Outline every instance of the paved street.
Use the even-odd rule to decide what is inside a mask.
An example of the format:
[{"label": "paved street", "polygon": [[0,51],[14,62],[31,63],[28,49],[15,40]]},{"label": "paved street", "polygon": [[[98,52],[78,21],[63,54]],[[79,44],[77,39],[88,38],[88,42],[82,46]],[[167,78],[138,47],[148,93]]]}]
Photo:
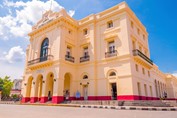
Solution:
[{"label": "paved street", "polygon": [[70,117],[75,118],[177,118],[177,111],[136,111],[122,110],[104,109],[100,109],[82,108],[75,108],[65,107],[47,106],[39,106],[15,105],[10,105],[0,104],[0,118],[72,118]]}]

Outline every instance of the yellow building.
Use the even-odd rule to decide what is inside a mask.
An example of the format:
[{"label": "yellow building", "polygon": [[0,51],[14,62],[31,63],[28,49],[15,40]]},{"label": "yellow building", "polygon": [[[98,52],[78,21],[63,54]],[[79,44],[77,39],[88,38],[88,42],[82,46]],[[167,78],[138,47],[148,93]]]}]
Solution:
[{"label": "yellow building", "polygon": [[26,51],[26,63],[22,88],[23,97],[22,102],[29,102],[33,103],[37,101],[43,103],[51,100],[54,103],[58,103],[62,102],[66,99],[72,100],[76,100],[76,92],[78,95],[80,100],[156,100],[163,97],[167,93],[168,99],[177,99],[177,79],[173,76],[162,73],[150,58],[150,53],[148,43],[148,34],[145,27],[143,25],[125,2],[123,2],[115,6],[99,13],[90,15],[78,21],[69,16],[64,9],[58,12],[47,11],[32,29],[32,32],[29,33],[30,39],[30,43]]}]

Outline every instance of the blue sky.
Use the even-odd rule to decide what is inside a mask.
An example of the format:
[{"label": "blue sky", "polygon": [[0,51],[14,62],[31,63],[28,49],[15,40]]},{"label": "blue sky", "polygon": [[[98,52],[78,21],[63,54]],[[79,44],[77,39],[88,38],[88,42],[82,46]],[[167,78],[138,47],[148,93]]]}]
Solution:
[{"label": "blue sky", "polygon": [[[42,13],[50,8],[50,1],[48,0],[38,1],[40,0],[1,0],[0,3],[0,68],[0,77],[7,75],[11,76],[12,79],[19,78],[23,75],[24,65],[25,51],[28,44],[28,40],[27,33],[31,31],[31,26],[41,18]],[[177,25],[176,21],[177,21],[177,0],[169,0],[168,2],[164,0],[126,0],[126,1],[130,7],[135,13],[140,20],[146,27],[149,34],[149,44],[151,56],[151,59],[158,65],[160,70],[166,73],[172,73],[177,75],[177,31],[176,29]],[[80,19],[90,14],[97,13],[108,8],[113,6],[123,1],[124,0],[53,0],[52,10],[57,11],[63,7],[67,10],[68,14],[69,14],[76,19]]]}]

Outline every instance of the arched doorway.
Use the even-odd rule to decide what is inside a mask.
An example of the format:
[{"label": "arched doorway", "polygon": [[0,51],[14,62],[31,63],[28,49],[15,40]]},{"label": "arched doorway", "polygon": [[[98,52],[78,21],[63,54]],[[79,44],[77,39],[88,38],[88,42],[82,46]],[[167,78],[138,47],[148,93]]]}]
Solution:
[{"label": "arched doorway", "polygon": [[31,91],[33,78],[34,77],[30,76],[27,83],[26,96],[27,97],[31,98],[30,97],[31,95]]},{"label": "arched doorway", "polygon": [[88,100],[88,95],[89,81],[88,79],[89,77],[87,73],[84,73],[82,76],[82,81],[81,79],[82,83],[82,92],[84,99],[84,100]]},{"label": "arched doorway", "polygon": [[42,96],[42,86],[43,76],[41,74],[37,76],[36,84],[35,95],[36,96],[37,96],[39,102]]},{"label": "arched doorway", "polygon": [[112,70],[108,72],[109,88],[111,97],[112,100],[117,100],[117,75],[115,71]]},{"label": "arched doorway", "polygon": [[46,83],[46,89],[45,94],[47,95],[48,99],[48,101],[51,101],[52,100],[53,92],[54,79],[54,75],[51,71],[47,76]]},{"label": "arched doorway", "polygon": [[69,100],[70,98],[70,92],[71,88],[70,90],[71,85],[70,87],[71,83],[71,74],[70,73],[66,73],[64,77],[64,91],[63,96],[64,94],[64,100]]}]

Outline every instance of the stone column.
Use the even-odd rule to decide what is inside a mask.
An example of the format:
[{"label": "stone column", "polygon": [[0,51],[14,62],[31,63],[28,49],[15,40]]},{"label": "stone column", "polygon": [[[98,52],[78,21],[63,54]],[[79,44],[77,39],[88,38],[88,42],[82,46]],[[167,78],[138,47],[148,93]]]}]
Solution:
[{"label": "stone column", "polygon": [[63,92],[64,83],[64,79],[58,78],[56,78],[56,80],[54,84],[54,94],[52,99],[52,103],[60,103],[64,101]]},{"label": "stone column", "polygon": [[46,79],[44,78],[42,82],[42,94],[41,98],[40,103],[44,103],[47,102],[48,99],[46,91],[47,87],[46,83]]}]

